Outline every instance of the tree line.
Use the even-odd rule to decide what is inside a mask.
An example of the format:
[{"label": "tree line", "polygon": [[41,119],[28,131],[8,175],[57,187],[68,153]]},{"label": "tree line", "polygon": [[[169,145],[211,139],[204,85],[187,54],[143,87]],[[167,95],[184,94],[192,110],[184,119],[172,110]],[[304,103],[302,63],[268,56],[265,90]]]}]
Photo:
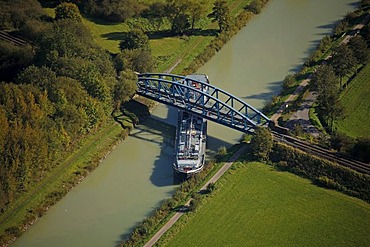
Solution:
[{"label": "tree line", "polygon": [[[326,64],[321,65],[314,74],[310,84],[310,88],[318,92],[317,105],[317,111],[321,122],[326,126],[328,131],[331,135],[329,143],[324,140],[321,141],[321,145],[331,146],[332,148],[365,162],[370,162],[370,140],[363,138],[354,139],[349,137],[334,130],[334,122],[342,119],[346,117],[347,113],[340,100],[340,93],[345,90],[350,80],[346,81],[343,78],[348,77],[355,76],[359,70],[365,66],[370,61],[370,24],[367,24],[363,29],[350,39],[348,43],[344,43],[334,48],[331,55]],[[339,23],[335,29],[334,35],[341,36],[345,30],[338,31],[338,26],[353,26],[359,17],[355,12],[350,14],[343,20]],[[325,37],[318,48],[326,49],[324,47],[331,43],[329,37]]]},{"label": "tree line", "polygon": [[252,138],[250,143],[252,154],[256,160],[269,163],[273,165],[280,170],[287,171],[309,179],[319,186],[337,190],[352,196],[357,197],[368,202],[370,201],[370,176],[367,174],[363,174],[346,167],[337,164],[332,162],[315,156],[278,142],[274,142],[269,129],[260,127],[255,130],[255,134]]},{"label": "tree line", "polygon": [[82,23],[78,8],[73,3],[63,3],[57,6],[55,19],[46,16],[40,4],[35,0],[22,0],[8,1],[0,1],[0,28],[7,31],[28,41],[29,45],[25,46],[18,46],[4,41],[0,41],[0,170],[0,211],[4,212],[15,200],[31,186],[44,178],[45,174],[58,165],[62,158],[73,149],[75,144],[87,134],[96,130],[102,126],[114,109],[118,108],[123,101],[129,100],[136,90],[136,77],[128,63],[118,67],[110,54],[103,50],[95,44],[89,30]]},{"label": "tree line", "polygon": [[[301,72],[295,75],[287,75],[283,82],[283,89],[288,92],[295,85],[297,80],[310,68],[316,67],[309,84],[309,89],[318,92],[316,111],[321,123],[325,128],[329,136],[323,132],[319,138],[319,145],[323,146],[327,148],[332,148],[344,154],[365,162],[370,162],[370,140],[367,138],[352,138],[336,131],[334,127],[335,122],[344,118],[349,114],[345,109],[341,103],[340,98],[341,93],[345,91],[352,78],[369,62],[370,56],[370,24],[366,24],[361,30],[356,30],[352,31],[351,27],[359,23],[367,15],[370,8],[370,1],[364,0],[359,3],[359,9],[347,14],[344,19],[338,22],[333,29],[333,34],[330,36],[325,36],[306,62]],[[341,39],[346,32],[355,32],[355,34],[348,42],[335,46],[336,42]],[[301,126],[296,126],[296,132],[302,132]],[[268,110],[274,103],[274,101],[264,108]]]},{"label": "tree line", "polygon": [[333,36],[327,36],[323,38],[315,52],[311,56],[306,64],[313,64],[315,61],[322,62],[320,58],[331,46],[334,39],[343,36],[349,30],[355,33],[348,43],[343,43],[333,48],[330,56],[325,63],[317,68],[310,83],[310,89],[318,92],[319,95],[317,100],[319,115],[323,123],[326,125],[329,132],[333,131],[334,121],[345,117],[344,109],[339,100],[340,93],[346,88],[347,82],[343,84],[343,81],[346,76],[349,78],[370,61],[370,25],[368,24],[360,31],[352,30],[348,28],[355,25],[367,14],[366,9],[369,5],[368,1],[361,1],[359,10],[350,13],[334,27]]}]

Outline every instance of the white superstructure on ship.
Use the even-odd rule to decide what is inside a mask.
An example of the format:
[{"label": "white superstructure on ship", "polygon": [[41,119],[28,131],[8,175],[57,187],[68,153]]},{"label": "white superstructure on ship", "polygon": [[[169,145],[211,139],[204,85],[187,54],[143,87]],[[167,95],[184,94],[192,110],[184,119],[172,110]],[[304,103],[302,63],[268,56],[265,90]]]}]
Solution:
[{"label": "white superstructure on ship", "polygon": [[[206,146],[207,125],[207,121],[201,117],[187,112],[179,109],[178,114],[178,118],[176,135],[175,146],[175,150],[173,166],[174,171],[181,175],[185,175],[185,177],[189,177],[193,174],[200,172],[203,168],[205,160]],[[191,75],[186,78],[188,78],[208,83],[208,78],[204,75]],[[195,82],[193,84],[194,87],[198,88],[199,85]]]}]

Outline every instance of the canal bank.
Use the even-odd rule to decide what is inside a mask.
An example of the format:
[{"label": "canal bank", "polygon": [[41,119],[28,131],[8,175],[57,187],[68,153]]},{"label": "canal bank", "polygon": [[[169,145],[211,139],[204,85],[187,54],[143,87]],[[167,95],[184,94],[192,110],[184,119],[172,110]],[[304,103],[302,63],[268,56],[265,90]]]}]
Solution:
[{"label": "canal bank", "polygon": [[[125,141],[122,145],[126,145],[122,150],[116,149],[118,154],[112,159],[104,161],[102,165],[76,188],[81,187],[75,195],[69,194],[55,207],[55,211],[50,210],[47,215],[43,218],[15,243],[15,246],[77,246],[82,245],[100,246],[112,245],[134,225],[151,212],[156,205],[163,199],[168,197],[173,188],[166,178],[166,170],[160,172],[161,168],[171,168],[171,160],[166,158],[167,154],[171,154],[171,138],[161,137],[165,133],[155,130],[160,121],[171,122],[172,116],[170,112],[161,111],[160,107],[155,109],[152,123],[144,123],[141,128]],[[276,57],[272,56],[273,52],[282,48],[257,49],[257,53],[248,53],[255,48],[257,44],[267,42],[261,36],[261,32],[268,32],[269,22],[263,18],[265,11],[240,32],[251,29],[255,31],[246,33],[246,38],[258,35],[255,39],[247,41],[243,40],[238,44],[239,35],[230,41],[232,47],[223,49],[215,57],[219,57],[221,62],[209,65],[210,71],[206,72],[207,64],[200,71],[209,75],[213,83],[243,98],[249,103],[260,108],[262,104],[279,90],[280,82],[287,72],[296,68],[298,63],[295,58],[308,56],[304,53],[311,48],[310,41],[318,42],[320,38],[317,32],[330,32],[331,28],[319,28],[318,26],[332,25],[334,21],[340,19],[351,7],[349,1],[336,1],[335,10],[331,10],[333,3],[320,3],[316,1],[301,1],[294,3],[290,1],[272,1],[271,6],[268,6],[266,12],[274,5],[274,9],[269,15],[273,14],[274,18],[270,17],[272,21],[283,19],[284,16],[293,14],[284,10],[292,4],[297,8],[288,8],[289,11],[297,11],[306,15],[316,15],[314,10],[306,7],[314,2],[316,6],[322,4],[332,15],[323,20],[321,16],[317,16],[317,22],[311,23],[311,28],[306,31],[313,35],[302,43],[298,53],[294,55],[294,59],[282,60],[278,51]],[[210,134],[210,145],[216,147],[220,145],[231,145],[240,137],[239,133],[229,135],[231,131],[215,127]],[[258,66],[256,71],[250,71],[248,62],[259,63],[259,57],[265,57],[266,53],[271,53],[269,59]],[[289,32],[283,33],[289,38],[294,40],[296,36],[288,36],[293,31],[285,27]],[[222,70],[224,77],[212,72],[213,69]],[[268,78],[261,78],[266,72],[266,68],[271,72]],[[287,43],[284,51],[288,53],[291,43]],[[276,69],[274,65],[282,66],[284,62],[283,71]],[[67,214],[75,210],[79,212],[70,216]],[[69,206],[68,208],[58,207],[59,204]],[[237,61],[233,58],[238,55],[242,56]],[[283,15],[276,15],[279,8]],[[90,179],[96,172],[100,175]],[[114,197],[123,197],[122,202]],[[240,75],[239,71],[246,71],[244,75]],[[237,47],[242,50],[232,51]],[[225,57],[224,49],[228,50]],[[235,89],[227,88],[234,85]],[[157,181],[154,174],[158,174]],[[313,12],[304,12],[305,9]],[[274,70],[280,73],[273,74]],[[252,28],[251,24],[258,26]],[[232,68],[240,70],[235,72]],[[152,196],[157,198],[149,200]]]}]

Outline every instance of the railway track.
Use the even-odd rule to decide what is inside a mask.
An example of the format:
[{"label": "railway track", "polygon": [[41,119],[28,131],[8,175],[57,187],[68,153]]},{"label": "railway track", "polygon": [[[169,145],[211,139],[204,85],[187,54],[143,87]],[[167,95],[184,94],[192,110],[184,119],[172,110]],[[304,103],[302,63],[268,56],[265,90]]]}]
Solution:
[{"label": "railway track", "polygon": [[331,161],[343,166],[344,166],[357,171],[361,173],[370,174],[370,164],[368,164],[355,160],[344,157],[335,152],[326,149],[299,139],[293,137],[288,135],[278,133],[273,131],[272,134],[275,141],[281,142],[299,149],[312,154]]},{"label": "railway track", "polygon": [[27,42],[23,40],[18,38],[11,35],[6,32],[0,30],[0,39],[14,44],[19,46],[23,46],[27,45]]}]

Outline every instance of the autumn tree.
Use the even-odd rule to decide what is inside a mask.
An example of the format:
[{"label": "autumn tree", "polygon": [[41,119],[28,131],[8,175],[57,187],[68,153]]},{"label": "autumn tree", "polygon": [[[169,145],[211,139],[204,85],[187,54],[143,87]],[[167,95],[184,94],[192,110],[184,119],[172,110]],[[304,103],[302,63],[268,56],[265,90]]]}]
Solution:
[{"label": "autumn tree", "polygon": [[218,0],[214,3],[213,12],[208,15],[208,17],[212,19],[212,22],[216,22],[218,23],[220,32],[228,30],[230,26],[230,21],[231,21],[230,17],[230,13],[229,8],[226,1],[224,0]]}]

